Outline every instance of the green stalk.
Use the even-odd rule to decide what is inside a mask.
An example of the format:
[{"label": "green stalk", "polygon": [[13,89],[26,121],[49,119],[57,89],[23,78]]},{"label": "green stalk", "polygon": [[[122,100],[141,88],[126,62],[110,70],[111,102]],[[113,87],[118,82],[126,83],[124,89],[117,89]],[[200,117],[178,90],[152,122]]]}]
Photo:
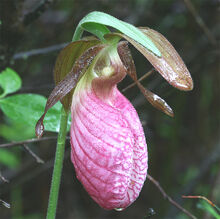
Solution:
[{"label": "green stalk", "polygon": [[47,219],[55,219],[58,199],[59,190],[61,178],[62,169],[63,165],[64,154],[65,148],[65,144],[67,128],[68,114],[62,106],[61,112],[60,127],[60,128],[57,141],[57,145],[55,157],[54,167],[53,172],[49,198],[47,214]]},{"label": "green stalk", "polygon": [[[57,141],[57,146],[56,150],[54,166],[51,185],[47,213],[47,219],[55,219],[58,199],[61,176],[63,164],[64,155],[65,147],[65,143],[67,128],[68,114],[62,106],[60,124],[60,128]],[[77,27],[73,37],[72,42],[76,41],[80,39],[84,30],[81,26],[80,23]],[[101,27],[104,25],[99,25],[99,26],[98,36],[103,35],[103,37],[105,33],[109,31],[110,32],[106,27]],[[89,28],[90,32],[91,32],[96,35],[96,29],[98,28],[95,24],[95,26],[88,26],[87,24],[87,28]],[[102,36],[103,40],[105,40]]]}]

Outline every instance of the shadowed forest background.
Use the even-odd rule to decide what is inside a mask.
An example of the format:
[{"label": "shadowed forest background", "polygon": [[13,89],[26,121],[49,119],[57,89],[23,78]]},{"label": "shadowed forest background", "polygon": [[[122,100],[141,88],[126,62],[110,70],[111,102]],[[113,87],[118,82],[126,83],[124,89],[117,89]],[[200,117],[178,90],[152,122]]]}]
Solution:
[{"label": "shadowed forest background", "polygon": [[[193,1],[185,0],[88,0],[45,0],[41,1],[33,0],[0,0],[0,72],[9,66],[18,73],[22,79],[22,88],[16,93],[31,93],[40,94],[48,97],[54,86],[53,77],[53,69],[57,55],[65,43],[70,42],[76,26],[83,16],[94,10],[106,12],[120,19],[138,26],[147,26],[163,34],[172,44],[183,59],[191,74],[194,81],[194,89],[189,92],[182,92],[169,85],[157,72],[153,72],[142,84],[166,100],[173,110],[176,117],[171,118],[151,106],[136,87],[128,89],[124,94],[134,105],[139,115],[145,131],[149,153],[149,174],[157,180],[168,195],[198,218],[209,219],[214,217],[198,207],[199,199],[183,199],[181,195],[199,195],[204,196],[213,201],[216,205],[220,206],[220,91],[220,82],[219,40],[220,32],[220,2],[216,0],[197,0]],[[0,199],[10,203],[11,208],[7,208],[0,203],[0,219],[38,219],[45,218],[49,193],[56,142],[56,138],[26,144],[46,163],[38,163],[22,145],[15,145],[0,149],[0,174],[10,182],[4,182],[3,178],[0,179]],[[146,218],[159,219],[187,219],[188,217],[172,205],[169,201],[164,199],[158,188],[147,179],[139,197],[132,205],[122,212],[103,210],[92,200],[76,178],[74,168],[70,160],[70,142],[66,140],[66,153],[63,170],[57,214],[57,219],[108,219],[112,218],[123,219],[142,219]],[[10,120],[0,111],[0,148],[2,144],[34,138],[34,133],[30,131],[28,126],[12,125]],[[137,69],[138,77],[142,76],[153,68],[140,53],[130,46]],[[132,81],[127,77],[119,85],[120,90],[128,86]],[[56,133],[46,132],[43,136],[48,137],[56,136]],[[149,216],[151,209],[157,214]]]}]

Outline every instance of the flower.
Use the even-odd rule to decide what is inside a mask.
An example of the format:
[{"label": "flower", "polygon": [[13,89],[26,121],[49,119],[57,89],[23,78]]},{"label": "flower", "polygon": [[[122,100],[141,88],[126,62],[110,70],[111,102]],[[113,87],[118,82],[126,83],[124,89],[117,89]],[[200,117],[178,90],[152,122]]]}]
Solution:
[{"label": "flower", "polygon": [[71,158],[76,171],[77,177],[82,183],[84,187],[93,199],[102,207],[106,209],[123,209],[135,201],[141,190],[147,175],[148,159],[147,149],[145,137],[142,126],[137,113],[132,105],[120,92],[117,87],[117,83],[121,81],[126,75],[126,69],[121,60],[117,52],[117,48],[109,46],[102,51],[102,55],[95,60],[93,65],[87,71],[78,84],[74,92],[71,109],[72,121],[70,134],[71,136]]},{"label": "flower", "polygon": [[[102,13],[95,13],[99,19],[99,25],[93,13],[82,19],[75,35],[80,37],[81,31],[85,28],[98,36],[101,40],[94,37],[85,38],[71,43],[64,48],[60,53],[56,62],[54,71],[56,86],[49,97],[46,104],[44,113],[39,120],[36,126],[36,136],[41,137],[44,129],[43,122],[46,113],[56,102],[61,101],[66,112],[71,109],[72,122],[70,131],[71,141],[71,158],[76,171],[77,177],[81,182],[92,198],[102,207],[106,209],[115,209],[122,210],[134,202],[139,195],[147,175],[148,159],[146,142],[142,126],[136,111],[132,105],[120,92],[116,85],[128,74],[134,81],[146,98],[152,105],[170,116],[174,115],[172,110],[164,100],[141,85],[137,78],[135,66],[128,45],[128,41],[145,56],[159,73],[173,86],[181,90],[187,91],[193,89],[193,82],[189,72],[181,58],[166,38],[159,33],[149,28],[136,28],[130,25]],[[103,24],[114,27],[117,23],[126,32],[111,33]],[[127,41],[118,42],[122,38],[126,39]],[[95,26],[99,31],[94,30]],[[101,19],[103,15],[105,19]],[[110,18],[113,19],[111,23]]]}]

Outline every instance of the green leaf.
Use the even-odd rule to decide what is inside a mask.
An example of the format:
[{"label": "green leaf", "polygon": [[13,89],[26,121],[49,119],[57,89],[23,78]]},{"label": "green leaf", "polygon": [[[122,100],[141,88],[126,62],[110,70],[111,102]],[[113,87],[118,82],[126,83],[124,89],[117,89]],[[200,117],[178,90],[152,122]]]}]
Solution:
[{"label": "green leaf", "polygon": [[22,83],[21,79],[17,73],[13,70],[9,68],[6,68],[5,70],[1,72],[0,77],[0,86],[3,90],[2,94],[1,92],[0,94],[0,98],[2,98],[6,96],[6,95],[14,92],[20,89]]},{"label": "green leaf", "polygon": [[106,25],[112,27],[116,29],[127,36],[136,41],[159,57],[161,57],[161,53],[149,37],[142,33],[139,29],[134,26],[130,24],[120,20],[108,14],[101,12],[95,11],[90,13],[81,20],[77,27],[73,37],[73,41],[79,40],[84,30],[85,30],[94,34],[102,40],[103,40],[105,34],[111,33],[110,32],[105,26]]},{"label": "green leaf", "polygon": [[87,23],[83,24],[84,29],[93,34],[99,38],[103,41],[105,41],[104,35],[110,33],[109,29],[105,26],[97,23]]},{"label": "green leaf", "polygon": [[[38,120],[43,113],[46,102],[46,98],[40,95],[34,94],[17,94],[19,95],[14,95],[0,100],[0,107],[6,116],[7,116],[14,121],[18,121],[21,123],[25,124],[27,129],[31,129],[35,130],[35,125]],[[60,113],[61,107],[61,103],[59,102],[50,109],[45,117],[45,130],[54,132],[58,132],[59,130]],[[69,127],[70,125],[70,120],[69,122]]]},{"label": "green leaf", "polygon": [[4,149],[0,149],[0,163],[12,168],[18,166],[20,162],[20,161],[16,155],[16,154],[8,150]]}]

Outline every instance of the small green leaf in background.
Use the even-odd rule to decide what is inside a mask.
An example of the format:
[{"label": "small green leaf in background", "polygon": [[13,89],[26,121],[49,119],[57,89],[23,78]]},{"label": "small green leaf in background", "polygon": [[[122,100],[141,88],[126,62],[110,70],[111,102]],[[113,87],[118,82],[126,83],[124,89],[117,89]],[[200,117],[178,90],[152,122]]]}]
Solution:
[{"label": "small green leaf in background", "polygon": [[209,204],[205,201],[204,200],[200,200],[202,201],[198,202],[197,207],[201,209],[202,209],[210,214],[216,219],[220,219],[220,214],[218,214],[214,208]]},{"label": "small green leaf in background", "polygon": [[78,40],[80,39],[82,34],[84,30],[90,32],[98,37],[102,40],[103,40],[105,34],[111,33],[105,25],[112,27],[141,44],[143,46],[148,49],[159,57],[161,57],[161,53],[149,37],[143,34],[139,29],[134,26],[130,24],[120,20],[108,14],[102,12],[96,11],[94,11],[85,16],[79,23],[77,27],[73,37],[73,41]]},{"label": "small green leaf in background", "polygon": [[20,89],[21,87],[22,82],[20,77],[19,76],[15,71],[10,68],[6,68],[5,70],[0,73],[0,87],[2,88],[2,92],[0,94],[0,98],[2,98],[6,96],[6,95],[14,92]]},{"label": "small green leaf in background", "polygon": [[34,130],[26,127],[28,126],[23,123],[18,122],[20,121],[14,121],[10,120],[6,122],[8,123],[6,124],[1,124],[0,127],[0,136],[8,140],[9,141],[22,141],[27,139],[34,138],[35,136]]},{"label": "small green leaf in background", "polygon": [[[4,114],[12,120],[21,123],[26,127],[24,128],[31,130],[34,134],[35,130],[35,127],[36,123],[40,117],[43,113],[46,102],[46,98],[43,96],[35,94],[18,94],[2,99],[0,99],[0,107]],[[59,130],[61,103],[59,102],[50,109],[45,117],[45,130],[47,131],[58,132]],[[70,126],[70,122],[69,120],[69,124],[68,128]]]},{"label": "small green leaf in background", "polygon": [[12,168],[16,167],[20,164],[20,160],[19,160],[17,155],[14,153],[6,149],[2,149],[1,147],[0,152],[0,163]]}]

